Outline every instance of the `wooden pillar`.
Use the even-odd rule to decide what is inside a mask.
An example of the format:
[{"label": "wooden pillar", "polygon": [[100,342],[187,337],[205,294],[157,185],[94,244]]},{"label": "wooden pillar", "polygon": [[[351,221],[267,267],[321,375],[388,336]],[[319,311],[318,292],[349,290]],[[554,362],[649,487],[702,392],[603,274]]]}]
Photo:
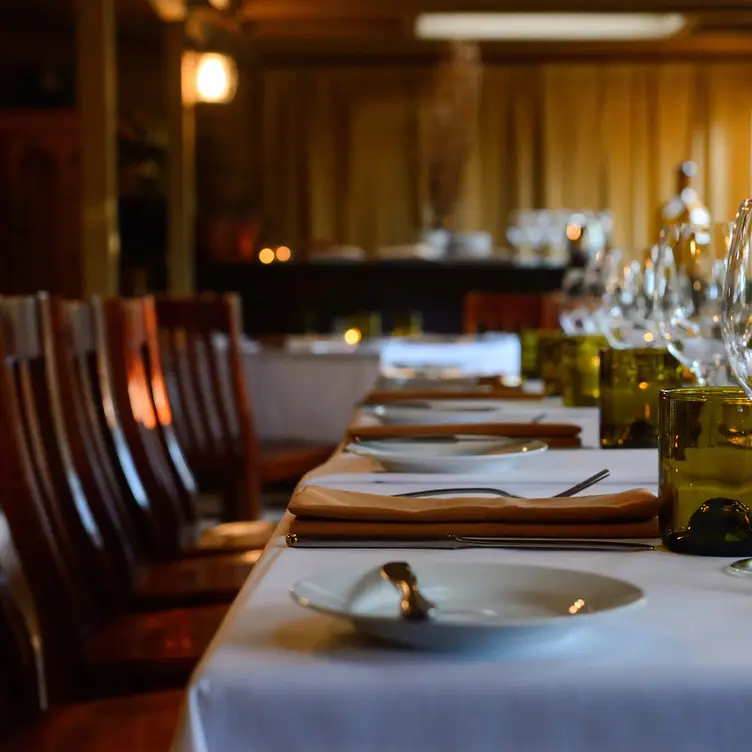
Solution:
[{"label": "wooden pillar", "polygon": [[115,295],[118,291],[118,271],[120,248],[118,224],[117,127],[116,42],[115,0],[77,0],[77,79],[80,122],[82,181],[81,188],[81,295]]},{"label": "wooden pillar", "polygon": [[168,208],[168,286],[171,293],[178,295],[191,294],[195,288],[195,236],[196,232],[195,185],[195,110],[188,84],[192,77],[192,57],[185,54],[185,31],[183,22],[173,22],[166,25],[166,70],[168,126],[168,186],[167,190]]}]

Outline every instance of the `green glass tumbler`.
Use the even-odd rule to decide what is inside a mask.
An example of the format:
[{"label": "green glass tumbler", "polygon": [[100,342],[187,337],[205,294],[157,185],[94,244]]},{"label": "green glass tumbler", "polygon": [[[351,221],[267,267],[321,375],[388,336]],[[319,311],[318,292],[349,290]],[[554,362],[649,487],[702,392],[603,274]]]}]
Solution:
[{"label": "green glass tumbler", "polygon": [[382,336],[382,315],[378,312],[365,312],[348,315],[345,319],[347,330],[357,330],[363,340]]},{"label": "green glass tumbler", "polygon": [[729,387],[687,387],[661,392],[659,396],[659,492],[661,500],[660,523],[662,541],[669,549],[681,553],[714,556],[752,556],[752,404],[741,389]]},{"label": "green glass tumbler", "polygon": [[394,317],[391,335],[399,337],[411,337],[420,336],[423,331],[423,320],[422,313],[418,311],[414,311],[406,314],[399,314]]},{"label": "green glass tumbler", "polygon": [[564,335],[558,331],[541,331],[538,336],[538,359],[540,371],[540,376],[543,381],[545,396],[557,396],[561,394],[560,364],[561,356],[561,348]]},{"label": "green glass tumbler", "polygon": [[539,343],[541,331],[536,329],[522,330],[519,335],[520,339],[521,357],[521,375],[523,379],[540,379]]},{"label": "green glass tumbler", "polygon": [[631,349],[608,349],[601,352],[600,367],[600,441],[602,448],[658,448],[658,400],[660,390],[676,388],[683,386],[683,367],[667,350],[652,348],[635,348]]},{"label": "green glass tumbler", "polygon": [[600,352],[608,347],[606,339],[601,335],[576,335],[564,337],[562,343],[560,373],[563,405],[569,407],[583,407],[598,406],[600,391]]}]

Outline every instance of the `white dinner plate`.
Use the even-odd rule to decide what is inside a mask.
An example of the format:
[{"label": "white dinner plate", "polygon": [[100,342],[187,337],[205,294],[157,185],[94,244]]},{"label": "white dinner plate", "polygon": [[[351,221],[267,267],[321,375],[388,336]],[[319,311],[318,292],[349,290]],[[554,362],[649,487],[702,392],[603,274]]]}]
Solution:
[{"label": "white dinner plate", "polygon": [[523,414],[532,413],[536,414],[544,412],[546,403],[542,400],[516,400],[508,398],[496,398],[489,396],[488,398],[484,397],[441,399],[427,399],[426,403],[434,410],[447,410],[458,411],[487,409],[492,410],[502,410],[507,413],[511,412]]},{"label": "white dinner plate", "polygon": [[406,621],[399,614],[400,595],[394,587],[380,576],[378,569],[348,566],[316,575],[292,585],[291,596],[300,605],[347,620],[360,632],[370,637],[419,649],[438,650],[474,650],[498,647],[515,647],[537,642],[562,639],[587,623],[644,603],[645,595],[642,589],[626,581],[598,574],[549,567],[492,563],[434,562],[413,565],[422,593],[438,606],[428,621]]},{"label": "white dinner plate", "polygon": [[417,369],[397,364],[383,368],[384,372],[377,383],[377,389],[431,389],[474,391],[485,393],[490,392],[491,387],[478,385],[477,377],[470,377],[458,375],[458,369],[434,368]]},{"label": "white dinner plate", "polygon": [[432,439],[389,439],[353,442],[346,447],[346,451],[376,460],[385,470],[393,472],[434,473],[455,473],[460,474],[499,471],[513,467],[526,458],[546,451],[548,447],[543,441],[531,439],[515,439],[500,437],[479,437],[461,436]]},{"label": "white dinner plate", "polygon": [[[408,404],[395,403],[391,404],[377,404],[365,407],[367,411],[376,417],[385,425],[429,425],[490,423],[503,421],[514,422],[515,417],[501,405],[480,404],[476,405],[466,403],[459,407],[453,404],[451,400],[441,403],[412,401]],[[525,415],[521,420],[528,421],[530,416]]]}]

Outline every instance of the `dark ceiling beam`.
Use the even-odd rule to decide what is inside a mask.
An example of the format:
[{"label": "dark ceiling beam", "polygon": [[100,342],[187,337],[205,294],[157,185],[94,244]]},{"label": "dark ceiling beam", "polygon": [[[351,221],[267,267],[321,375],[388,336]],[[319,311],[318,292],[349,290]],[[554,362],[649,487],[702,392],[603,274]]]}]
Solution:
[{"label": "dark ceiling beam", "polygon": [[710,13],[751,10],[750,0],[245,0],[239,12],[242,19],[249,20],[271,18],[367,18],[407,16],[425,12],[603,12],[653,12]]},{"label": "dark ceiling beam", "polygon": [[[752,37],[715,35],[692,39],[678,38],[667,42],[599,43],[550,43],[543,45],[532,43],[484,43],[480,49],[484,63],[525,65],[555,62],[565,64],[582,62],[629,63],[646,63],[663,61],[712,62],[752,61]],[[253,46],[260,62],[266,65],[384,65],[395,64],[414,65],[433,64],[445,55],[446,45],[440,42],[418,42],[414,40],[393,38],[389,41],[365,38],[321,40],[259,39],[253,41]]]}]

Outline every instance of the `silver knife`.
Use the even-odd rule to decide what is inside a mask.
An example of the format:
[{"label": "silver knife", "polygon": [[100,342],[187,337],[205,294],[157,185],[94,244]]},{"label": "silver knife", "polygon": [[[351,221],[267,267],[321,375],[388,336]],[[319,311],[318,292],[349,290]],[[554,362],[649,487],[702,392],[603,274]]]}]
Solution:
[{"label": "silver knife", "polygon": [[654,550],[654,545],[648,543],[635,541],[568,538],[555,539],[551,538],[479,537],[446,535],[431,538],[411,539],[396,539],[385,537],[377,537],[345,539],[334,536],[322,535],[310,535],[302,536],[293,533],[286,535],[286,542],[289,547],[300,548],[348,549],[462,549],[478,547],[520,549],[634,552]]}]

